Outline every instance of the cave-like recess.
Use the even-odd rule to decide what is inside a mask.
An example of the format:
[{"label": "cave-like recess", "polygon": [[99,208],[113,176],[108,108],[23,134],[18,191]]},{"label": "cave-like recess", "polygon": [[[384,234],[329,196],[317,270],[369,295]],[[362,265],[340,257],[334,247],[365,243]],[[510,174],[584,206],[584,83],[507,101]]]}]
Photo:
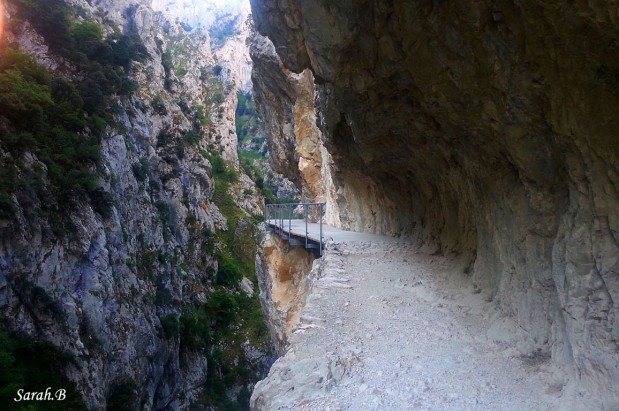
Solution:
[{"label": "cave-like recess", "polygon": [[295,72],[311,69],[317,86],[318,124],[335,165],[333,171],[343,225],[352,229],[411,237],[428,251],[459,255],[463,272],[506,314],[513,315],[527,337],[521,351],[548,353],[556,363],[572,367],[585,383],[605,394],[614,391],[613,384],[619,381],[619,264],[619,115],[619,39],[617,7],[605,2],[473,1],[442,2],[438,1],[251,0],[258,32],[271,38],[285,67]]}]

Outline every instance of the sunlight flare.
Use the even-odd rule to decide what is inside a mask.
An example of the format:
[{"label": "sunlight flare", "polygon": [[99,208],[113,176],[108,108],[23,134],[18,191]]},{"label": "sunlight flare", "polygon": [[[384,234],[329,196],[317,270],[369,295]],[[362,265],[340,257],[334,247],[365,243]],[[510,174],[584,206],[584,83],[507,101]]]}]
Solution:
[{"label": "sunlight flare", "polygon": [[3,0],[0,0],[0,46],[2,46],[4,39],[4,4]]}]

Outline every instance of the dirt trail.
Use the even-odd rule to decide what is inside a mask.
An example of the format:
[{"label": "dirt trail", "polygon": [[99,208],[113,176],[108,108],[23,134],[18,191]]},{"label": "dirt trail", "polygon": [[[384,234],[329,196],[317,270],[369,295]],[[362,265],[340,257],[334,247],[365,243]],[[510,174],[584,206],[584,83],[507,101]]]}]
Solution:
[{"label": "dirt trail", "polygon": [[257,385],[252,398],[252,408],[260,410],[547,410],[580,408],[564,393],[569,380],[550,365],[550,359],[542,355],[524,356],[507,343],[509,336],[496,331],[488,332],[489,316],[496,311],[483,296],[462,278],[454,280],[452,261],[444,257],[419,254],[410,244],[398,242],[353,242],[334,245],[311,273],[314,283],[300,322],[292,336],[288,353],[274,364],[268,378]]}]

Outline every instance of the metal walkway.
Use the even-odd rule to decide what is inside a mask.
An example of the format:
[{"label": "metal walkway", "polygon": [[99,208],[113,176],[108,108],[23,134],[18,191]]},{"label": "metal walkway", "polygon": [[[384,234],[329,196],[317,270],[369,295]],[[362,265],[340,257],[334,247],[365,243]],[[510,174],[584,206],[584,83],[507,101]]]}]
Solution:
[{"label": "metal walkway", "polygon": [[327,225],[323,224],[325,203],[287,203],[285,204],[267,204],[265,208],[265,222],[267,225],[267,229],[280,235],[284,239],[288,241],[290,245],[297,245],[302,246],[307,249],[317,249],[319,256],[322,256],[324,245],[324,229]]},{"label": "metal walkway", "polygon": [[335,242],[358,242],[362,241],[383,242],[395,241],[395,238],[380,235],[342,230],[328,225],[324,221],[325,203],[291,203],[289,204],[267,204],[265,208],[265,222],[269,231],[279,234],[281,238],[288,241],[291,245],[302,246],[307,249],[315,249],[320,257],[322,255],[325,242],[331,240]]}]

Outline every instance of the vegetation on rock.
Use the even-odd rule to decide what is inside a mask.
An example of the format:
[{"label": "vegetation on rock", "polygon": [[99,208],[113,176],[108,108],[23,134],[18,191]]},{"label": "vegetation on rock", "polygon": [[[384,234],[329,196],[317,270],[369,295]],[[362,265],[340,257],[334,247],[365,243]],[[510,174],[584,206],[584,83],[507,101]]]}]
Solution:
[{"label": "vegetation on rock", "polygon": [[[247,388],[263,370],[258,369],[252,364],[243,347],[246,342],[252,347],[258,348],[265,352],[270,352],[269,334],[265,323],[261,307],[256,294],[250,297],[240,287],[241,280],[245,277],[256,283],[254,258],[256,249],[257,218],[250,216],[238,206],[231,192],[233,185],[238,182],[238,172],[218,155],[205,153],[211,162],[215,184],[213,200],[227,220],[228,229],[216,233],[215,255],[218,263],[218,270],[214,272],[211,285],[213,289],[206,303],[200,305],[186,306],[180,318],[180,342],[182,349],[205,352],[209,361],[208,376],[204,394],[199,402],[221,409],[232,410],[248,408],[250,393]],[[235,386],[240,387],[243,394],[238,396],[237,401],[231,401],[224,393]]]},{"label": "vegetation on rock", "polygon": [[[256,111],[256,106],[251,93],[245,93],[239,92],[237,94],[238,98],[238,102],[236,110],[236,131],[240,147],[242,146],[250,140],[255,139],[259,135],[258,120],[258,115]],[[257,142],[264,142],[264,137],[260,138]]]},{"label": "vegetation on rock", "polygon": [[[64,234],[60,204],[70,203],[82,198],[90,198],[96,210],[105,215],[109,199],[96,180],[96,169],[100,156],[100,140],[108,124],[112,122],[112,95],[128,95],[138,86],[129,78],[128,73],[132,61],[143,60],[148,54],[135,33],[114,33],[105,39],[102,27],[92,20],[75,18],[63,1],[18,0],[21,12],[45,38],[52,50],[69,62],[72,77],[54,73],[35,61],[34,57],[10,47],[1,49],[0,55],[0,153],[4,153],[0,168],[0,218],[11,219],[18,207],[12,196],[16,196],[17,202],[28,211],[35,204],[39,203],[44,214],[50,215],[54,234]],[[33,153],[37,160],[27,166],[23,165],[25,153]]]},{"label": "vegetation on rock", "polygon": [[209,32],[211,39],[211,47],[215,48],[219,48],[223,46],[230,37],[234,36],[239,34],[236,26],[238,21],[238,17],[230,13],[226,13],[219,16],[215,25],[210,28]]}]

